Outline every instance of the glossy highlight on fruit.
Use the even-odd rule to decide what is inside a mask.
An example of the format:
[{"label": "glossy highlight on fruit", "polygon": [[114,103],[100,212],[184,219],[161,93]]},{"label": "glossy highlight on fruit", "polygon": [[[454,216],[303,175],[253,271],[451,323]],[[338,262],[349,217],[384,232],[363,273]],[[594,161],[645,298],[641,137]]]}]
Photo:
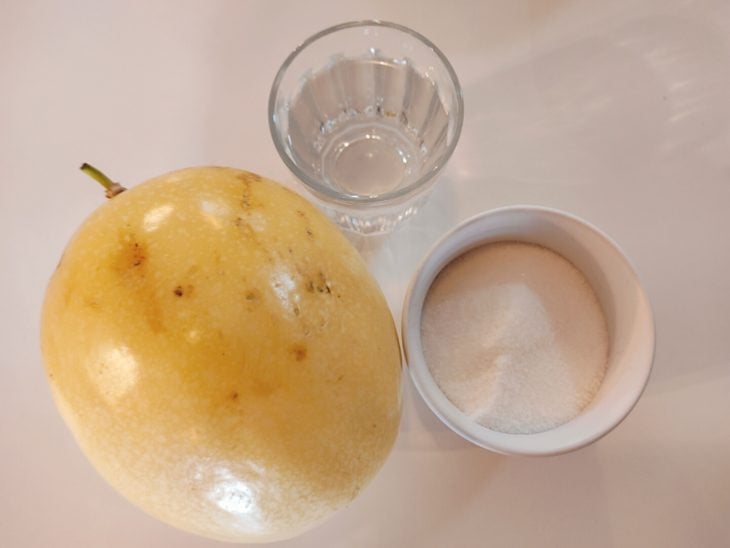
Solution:
[{"label": "glossy highlight on fruit", "polygon": [[227,168],[190,168],[159,177],[118,194],[98,208],[75,233],[50,281],[42,313],[42,351],[54,399],[82,449],[103,477],[128,499],[156,517],[179,528],[216,539],[243,542],[265,542],[291,537],[308,529],[351,500],[382,465],[394,442],[399,424],[401,359],[397,336],[387,303],[357,252],[326,218],[299,195],[254,174]]}]

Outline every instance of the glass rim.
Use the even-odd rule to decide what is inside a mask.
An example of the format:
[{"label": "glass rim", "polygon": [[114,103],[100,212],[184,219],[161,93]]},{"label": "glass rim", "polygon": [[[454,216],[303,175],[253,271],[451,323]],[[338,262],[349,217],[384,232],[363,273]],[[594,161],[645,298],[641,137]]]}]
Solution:
[{"label": "glass rim", "polygon": [[[448,59],[434,43],[420,33],[400,24],[376,19],[345,22],[326,28],[312,35],[296,46],[283,62],[275,77],[270,91],[268,105],[268,117],[269,127],[276,150],[289,169],[314,193],[338,202],[353,205],[372,205],[381,204],[402,198],[427,185],[429,181],[436,177],[451,157],[459,140],[462,128],[464,110],[462,89],[456,73]],[[417,40],[433,51],[444,66],[454,88],[456,98],[455,127],[452,141],[434,167],[415,181],[401,188],[375,196],[358,195],[340,192],[324,185],[319,181],[306,173],[293,161],[278,134],[276,119],[276,101],[280,85],[287,70],[300,53],[317,40],[339,31],[359,27],[378,27],[389,28],[409,35]]]}]

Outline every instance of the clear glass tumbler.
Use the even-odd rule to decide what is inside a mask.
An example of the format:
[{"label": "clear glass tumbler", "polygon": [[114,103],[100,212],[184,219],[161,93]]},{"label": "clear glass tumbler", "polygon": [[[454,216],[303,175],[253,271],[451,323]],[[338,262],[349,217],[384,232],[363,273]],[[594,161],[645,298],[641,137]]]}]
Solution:
[{"label": "clear glass tumbler", "polygon": [[457,76],[443,53],[425,37],[412,30],[397,24],[373,20],[344,23],[324,30],[307,39],[290,54],[276,75],[269,98],[269,123],[275,146],[286,164],[316,197],[323,210],[342,228],[361,234],[387,233],[404,219],[414,214],[425,201],[439,173],[453,152],[460,134],[463,120],[463,98]]}]

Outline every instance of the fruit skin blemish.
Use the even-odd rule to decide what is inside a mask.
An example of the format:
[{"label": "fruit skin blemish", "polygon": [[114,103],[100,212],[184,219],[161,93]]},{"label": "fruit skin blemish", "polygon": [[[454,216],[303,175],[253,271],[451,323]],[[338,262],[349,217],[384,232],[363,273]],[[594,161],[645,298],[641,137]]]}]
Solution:
[{"label": "fruit skin blemish", "polygon": [[448,264],[435,279],[426,298],[422,315],[421,330],[424,356],[434,379],[447,398],[461,411],[483,426],[496,431],[513,434],[536,433],[554,428],[572,419],[592,401],[604,378],[608,359],[608,332],[605,317],[595,293],[583,274],[564,257],[542,246],[521,242],[496,242],[472,249]]}]

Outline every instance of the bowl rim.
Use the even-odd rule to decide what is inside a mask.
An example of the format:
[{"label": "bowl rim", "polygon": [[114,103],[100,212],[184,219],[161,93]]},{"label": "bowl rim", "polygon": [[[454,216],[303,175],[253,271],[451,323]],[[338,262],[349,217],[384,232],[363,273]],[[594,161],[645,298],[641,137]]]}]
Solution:
[{"label": "bowl rim", "polygon": [[[290,170],[313,192],[330,200],[354,206],[373,206],[391,202],[404,198],[424,187],[440,173],[451,157],[458,143],[463,126],[464,110],[463,91],[455,70],[443,52],[430,40],[423,35],[401,24],[377,19],[364,19],[345,22],[324,29],[312,35],[296,46],[286,58],[277,72],[269,94],[268,107],[268,123],[273,142],[279,155]],[[360,195],[334,191],[300,169],[291,158],[277,131],[277,122],[276,103],[280,85],[288,68],[294,61],[308,46],[321,38],[342,30],[367,26],[387,28],[405,33],[419,41],[435,53],[444,66],[454,88],[456,98],[455,125],[454,136],[438,163],[429,171],[407,186],[375,196]]]},{"label": "bowl rim", "polygon": [[[627,417],[639,400],[647,385],[653,365],[655,353],[656,329],[652,307],[633,264],[617,243],[612,238],[592,224],[570,213],[549,207],[529,205],[510,205],[481,212],[461,222],[440,238],[429,250],[419,264],[409,284],[404,300],[401,317],[402,348],[411,379],[421,397],[434,414],[450,429],[465,439],[485,449],[508,455],[537,456],[557,455],[575,450],[593,443],[613,430]],[[457,236],[476,224],[482,223],[484,218],[511,212],[521,212],[533,215],[544,215],[563,218],[580,225],[605,241],[625,264],[632,275],[638,292],[638,296],[646,314],[646,340],[641,350],[646,357],[641,365],[641,373],[632,392],[630,401],[613,420],[609,421],[583,436],[564,443],[549,443],[549,433],[556,429],[530,434],[509,434],[490,430],[469,419],[450,402],[436,384],[424,359],[420,335],[421,310],[429,289],[439,272],[458,256],[472,248],[474,244],[455,243]],[[479,427],[479,431],[489,435],[477,436],[461,427],[462,422],[468,422]],[[423,379],[430,379],[430,384],[435,386],[441,397],[432,397],[433,388],[427,386]],[[434,275],[428,281],[426,272],[435,266]],[[438,262],[435,258],[440,252],[446,252],[443,259]],[[414,300],[414,293],[422,295],[419,303]],[[529,440],[536,440],[535,446],[530,444]]]}]

